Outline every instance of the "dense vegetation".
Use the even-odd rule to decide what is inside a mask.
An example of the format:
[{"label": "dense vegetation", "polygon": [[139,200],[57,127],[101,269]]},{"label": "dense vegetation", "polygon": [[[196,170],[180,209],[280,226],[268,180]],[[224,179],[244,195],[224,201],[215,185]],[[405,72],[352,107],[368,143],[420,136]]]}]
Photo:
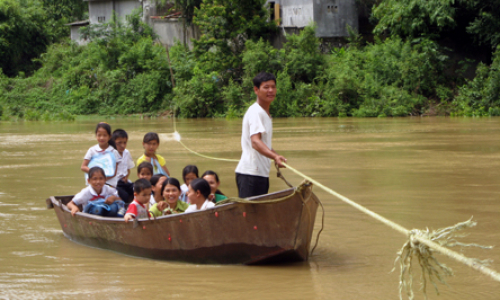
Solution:
[{"label": "dense vegetation", "polygon": [[[140,21],[140,12],[129,17],[126,25],[114,20],[104,25],[87,27],[83,33],[93,40],[86,46],[77,46],[68,40],[68,28],[62,24],[85,17],[85,11],[80,1],[0,0],[0,74],[0,113],[3,119],[18,117],[33,120],[69,119],[82,114],[154,114],[175,109],[179,115],[187,117],[239,117],[254,100],[251,79],[259,71],[270,71],[278,77],[278,96],[271,109],[274,116],[344,116],[373,117],[433,114],[479,116],[500,115],[500,25],[500,4],[492,0],[399,0],[363,1],[374,4],[372,17],[374,37],[373,42],[368,42],[360,35],[353,33],[346,46],[326,54],[320,52],[320,40],[316,38],[314,26],[307,27],[298,35],[289,35],[283,49],[272,48],[269,38],[277,29],[273,22],[268,22],[263,0],[175,0],[177,5],[200,30],[202,35],[191,50],[180,43],[170,49],[171,66],[165,48],[156,43],[152,29]],[[174,72],[175,88],[170,77],[170,66]]]}]

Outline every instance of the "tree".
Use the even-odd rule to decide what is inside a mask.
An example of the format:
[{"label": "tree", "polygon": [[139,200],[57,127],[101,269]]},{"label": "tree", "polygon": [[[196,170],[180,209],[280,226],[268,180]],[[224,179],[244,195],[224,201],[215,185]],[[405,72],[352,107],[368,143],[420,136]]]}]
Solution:
[{"label": "tree", "polygon": [[50,44],[54,37],[53,31],[46,27],[46,14],[40,1],[22,0],[18,1],[12,0],[0,0],[0,67],[8,77],[16,76],[20,71],[28,73],[32,72],[37,66],[31,61],[46,50],[46,47]]},{"label": "tree", "polygon": [[192,23],[195,11],[195,9],[200,7],[202,0],[175,0],[175,6],[181,10],[184,17],[187,25],[189,25]]},{"label": "tree", "polygon": [[395,34],[401,36],[417,37],[423,35],[435,35],[448,38],[453,31],[459,31],[454,33],[456,39],[463,43],[464,33],[468,33],[471,39],[480,45],[490,45],[494,50],[500,42],[500,1],[494,0],[384,0],[374,7],[373,12],[373,16],[378,19],[378,23],[373,31],[378,34],[383,33]]},{"label": "tree", "polygon": [[32,61],[46,51],[47,46],[69,36],[69,27],[64,24],[82,18],[86,13],[88,5],[80,0],[0,0],[0,66],[5,74],[11,77],[16,75],[20,72],[31,73],[40,65]]},{"label": "tree", "polygon": [[249,0],[245,1],[233,0],[203,0],[200,7],[195,9],[195,15],[193,22],[198,25],[202,34],[199,40],[194,41],[194,52],[203,66],[204,71],[208,73],[214,71],[222,75],[223,79],[231,77],[236,78],[240,78],[243,72],[241,55],[245,47],[245,40],[252,40],[256,41],[260,38],[267,38],[276,28],[275,22],[268,22],[268,11],[265,7],[265,0]]}]

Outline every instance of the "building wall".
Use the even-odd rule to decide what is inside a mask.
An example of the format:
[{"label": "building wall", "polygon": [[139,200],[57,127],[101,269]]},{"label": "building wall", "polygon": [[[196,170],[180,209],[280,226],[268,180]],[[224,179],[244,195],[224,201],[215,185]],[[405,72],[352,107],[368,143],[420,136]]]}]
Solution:
[{"label": "building wall", "polygon": [[[184,32],[183,23],[181,18],[177,19],[151,19],[152,26],[154,31],[159,37],[160,42],[164,45],[173,46],[176,41],[184,42]],[[186,34],[186,41],[189,48],[192,48],[192,44],[191,39],[197,39],[200,37],[200,33],[197,27],[192,25],[187,27]]]},{"label": "building wall", "polygon": [[113,11],[123,20],[125,16],[130,14],[134,9],[142,6],[141,2],[137,0],[116,0],[112,1],[89,1],[89,18],[91,24],[105,23],[111,21]]},{"label": "building wall", "polygon": [[356,0],[268,0],[267,3],[279,4],[280,10],[280,16],[281,22],[280,27],[282,27],[284,32],[293,27],[302,28],[314,22],[317,27],[316,35],[319,37],[332,38],[348,36],[347,25],[356,30],[358,29],[358,16],[356,6]]},{"label": "building wall", "polygon": [[314,19],[314,8],[313,1],[297,0],[290,0],[286,1],[281,1],[282,3],[280,4],[281,8],[281,26],[286,27],[297,27],[302,28],[310,24]]},{"label": "building wall", "polygon": [[84,39],[81,38],[81,35],[79,31],[82,26],[71,26],[71,31],[70,29],[71,35],[71,40],[76,42],[76,43],[80,45],[84,45],[88,43],[88,40]]},{"label": "building wall", "polygon": [[136,0],[122,0],[120,1],[114,1],[115,5],[115,11],[118,15],[123,17],[127,15],[130,15],[134,9],[142,7],[142,3],[140,1]]},{"label": "building wall", "polygon": [[349,36],[347,25],[356,31],[358,30],[358,16],[355,1],[353,0],[349,1],[343,0],[322,0],[320,1],[315,1],[314,8],[314,19],[317,25],[316,36],[321,37],[342,37]]}]

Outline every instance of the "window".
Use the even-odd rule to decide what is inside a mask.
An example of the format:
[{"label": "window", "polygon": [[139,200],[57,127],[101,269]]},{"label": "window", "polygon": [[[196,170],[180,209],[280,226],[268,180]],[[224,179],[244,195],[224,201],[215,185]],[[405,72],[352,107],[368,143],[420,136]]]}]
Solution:
[{"label": "window", "polygon": [[336,5],[332,5],[330,6],[331,5],[327,6],[327,13],[337,13],[338,11],[338,6]]},{"label": "window", "polygon": [[105,23],[106,17],[104,16],[98,16],[97,19],[99,23]]}]

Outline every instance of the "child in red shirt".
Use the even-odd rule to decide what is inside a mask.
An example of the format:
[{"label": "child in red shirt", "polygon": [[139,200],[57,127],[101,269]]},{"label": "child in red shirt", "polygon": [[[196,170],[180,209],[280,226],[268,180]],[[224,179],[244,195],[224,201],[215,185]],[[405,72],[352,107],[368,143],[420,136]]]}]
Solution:
[{"label": "child in red shirt", "polygon": [[145,179],[138,179],[134,184],[134,195],[135,197],[133,201],[129,206],[124,218],[127,223],[129,220],[136,219],[149,218],[150,214],[145,205],[149,202],[152,191],[152,187],[150,182]]}]

